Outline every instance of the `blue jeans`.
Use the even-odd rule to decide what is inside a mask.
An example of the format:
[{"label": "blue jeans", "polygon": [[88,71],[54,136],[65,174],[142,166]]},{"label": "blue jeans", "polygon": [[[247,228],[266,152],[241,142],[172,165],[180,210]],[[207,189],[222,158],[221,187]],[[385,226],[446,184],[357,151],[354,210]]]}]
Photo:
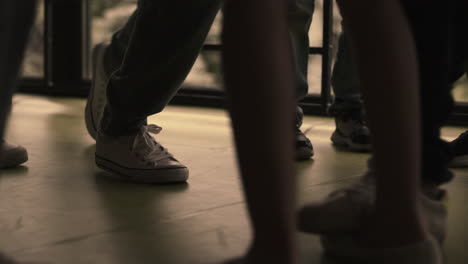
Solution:
[{"label": "blue jeans", "polygon": [[[139,0],[137,9],[129,19],[125,26],[113,35],[110,48],[105,56],[105,67],[108,73],[113,73],[107,89],[108,100],[103,119],[102,127],[107,134],[127,134],[132,133],[141,125],[145,123],[147,116],[161,112],[175,94],[189,73],[202,47],[215,17],[222,5],[222,0],[198,0],[194,1],[172,0]],[[296,0],[289,8],[289,19],[290,31],[297,64],[297,92],[298,98],[304,97],[308,91],[307,74],[309,42],[308,34],[314,10],[314,0]]]}]

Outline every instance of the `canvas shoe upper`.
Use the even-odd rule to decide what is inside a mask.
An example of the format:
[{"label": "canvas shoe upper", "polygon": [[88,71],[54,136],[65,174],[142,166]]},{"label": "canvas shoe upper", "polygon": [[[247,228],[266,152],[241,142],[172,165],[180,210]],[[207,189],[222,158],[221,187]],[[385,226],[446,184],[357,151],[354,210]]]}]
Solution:
[{"label": "canvas shoe upper", "polygon": [[101,43],[94,48],[93,53],[92,59],[93,75],[91,87],[86,104],[85,111],[85,121],[87,130],[90,135],[93,139],[96,139],[97,133],[106,103],[107,99],[106,91],[108,82],[110,77],[106,72],[104,65],[104,56],[105,52],[109,45],[108,43]]},{"label": "canvas shoe upper", "polygon": [[366,152],[371,150],[370,131],[365,120],[360,112],[356,111],[340,115],[335,118],[335,122],[336,128],[334,132],[331,137],[331,141],[332,141],[334,145],[347,148],[352,151],[362,151]]},{"label": "canvas shoe upper", "polygon": [[154,139],[149,133],[157,134],[163,129],[155,125],[141,126],[139,131],[135,135],[127,136],[119,136],[115,137],[106,135],[101,132],[98,133],[96,148],[96,162],[97,166],[113,173],[113,176],[138,182],[155,183],[184,182],[188,179],[188,170],[186,166],[182,164],[165,148]]},{"label": "canvas shoe upper", "polygon": [[[320,234],[332,234],[347,233],[355,231],[360,228],[364,218],[369,216],[373,212],[375,203],[376,191],[375,180],[372,172],[369,172],[359,180],[349,186],[333,192],[321,201],[310,203],[303,207],[298,214],[298,225],[300,230],[304,232]],[[447,210],[444,201],[446,195],[445,191],[437,187],[433,185],[423,185],[424,189],[430,189],[432,190],[423,190],[419,195],[423,215],[428,219],[428,231],[440,242],[444,241],[446,236],[447,218]],[[428,194],[434,194],[431,198]],[[432,189],[437,188],[437,190]]]}]

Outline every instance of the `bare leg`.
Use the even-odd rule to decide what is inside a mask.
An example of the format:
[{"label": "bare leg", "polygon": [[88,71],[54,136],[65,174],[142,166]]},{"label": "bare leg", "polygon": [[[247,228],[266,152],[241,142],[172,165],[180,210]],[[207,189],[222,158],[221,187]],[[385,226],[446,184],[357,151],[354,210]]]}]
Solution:
[{"label": "bare leg", "polygon": [[[397,0],[383,1],[360,0],[356,1],[341,0],[339,4],[351,35],[353,46],[356,54],[361,82],[361,86],[370,123],[370,128],[373,133],[373,152],[375,160],[377,180],[377,193],[375,214],[361,235],[361,242],[370,247],[390,247],[414,243],[425,239],[425,233],[418,205],[418,195],[420,191],[421,165],[421,134],[419,88],[415,46],[407,21]],[[377,83],[380,89],[375,89]],[[391,130],[387,125],[391,123]]]},{"label": "bare leg", "polygon": [[224,54],[224,69],[234,134],[236,143],[241,174],[254,232],[252,247],[248,255],[246,263],[296,263],[296,245],[294,231],[295,187],[293,130],[295,105],[295,91],[293,59],[289,39],[287,21],[287,1],[254,0],[236,0],[227,2],[225,15],[223,39],[225,47]]}]

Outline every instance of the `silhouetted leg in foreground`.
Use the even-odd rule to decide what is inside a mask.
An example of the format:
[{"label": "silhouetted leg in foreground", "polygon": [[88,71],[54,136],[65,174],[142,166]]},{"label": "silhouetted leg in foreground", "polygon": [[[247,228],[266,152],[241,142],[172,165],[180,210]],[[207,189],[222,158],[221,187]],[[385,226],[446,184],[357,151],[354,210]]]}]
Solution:
[{"label": "silhouetted leg in foreground", "polygon": [[[364,0],[362,1],[340,2],[353,42],[360,71],[361,82],[372,131],[375,135],[374,142],[375,176],[376,180],[375,209],[368,217],[369,224],[357,234],[324,243],[328,250],[338,255],[368,261],[386,261],[390,263],[440,263],[440,250],[434,239],[427,233],[421,216],[419,203],[421,168],[421,122],[417,65],[414,43],[405,17],[398,1],[377,2]],[[244,263],[293,263],[297,261],[293,228],[294,218],[293,213],[295,193],[295,182],[292,165],[292,151],[288,146],[292,137],[287,125],[292,122],[285,113],[292,111],[293,97],[288,91],[293,84],[291,56],[287,40],[285,16],[286,1],[231,1],[227,3],[224,33],[226,82],[230,100],[230,107],[241,172],[254,231],[252,246]],[[249,132],[253,129],[267,135],[260,140],[252,138]],[[342,242],[355,248],[353,253],[339,247]],[[388,142],[388,134],[399,143]],[[386,126],[390,120],[393,125],[391,131]],[[375,82],[383,84],[376,90]],[[251,96],[244,96],[247,90]]]},{"label": "silhouetted leg in foreground", "polygon": [[[223,39],[225,47],[224,52],[224,69],[234,134],[238,153],[238,159],[248,206],[251,217],[254,234],[252,246],[244,263],[296,263],[295,219],[294,215],[295,203],[295,175],[293,166],[294,156],[292,123],[295,109],[294,73],[293,58],[288,37],[287,14],[287,1],[283,0],[276,1],[264,0],[238,0],[226,2]],[[264,136],[257,138],[255,134]]]},{"label": "silhouetted leg in foreground", "polygon": [[[1,34],[0,49],[0,138],[3,138],[4,130],[11,102],[11,98],[16,86],[16,83],[26,43],[30,29],[34,20],[36,0],[0,0],[0,30]],[[6,257],[0,253],[0,264],[14,264],[18,263]],[[0,153],[0,160],[2,159],[1,152]]]}]

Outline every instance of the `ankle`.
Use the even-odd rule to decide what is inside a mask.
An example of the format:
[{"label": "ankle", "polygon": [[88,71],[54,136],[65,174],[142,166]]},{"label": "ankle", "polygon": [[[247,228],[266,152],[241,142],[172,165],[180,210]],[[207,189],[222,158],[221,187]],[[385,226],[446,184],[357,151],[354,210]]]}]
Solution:
[{"label": "ankle", "polygon": [[119,136],[128,136],[135,135],[140,129],[144,125],[146,125],[146,119],[133,119],[135,120],[126,119],[118,120],[115,118],[106,117],[106,114],[104,114],[101,124],[100,128],[100,132],[108,136],[118,137]]}]

